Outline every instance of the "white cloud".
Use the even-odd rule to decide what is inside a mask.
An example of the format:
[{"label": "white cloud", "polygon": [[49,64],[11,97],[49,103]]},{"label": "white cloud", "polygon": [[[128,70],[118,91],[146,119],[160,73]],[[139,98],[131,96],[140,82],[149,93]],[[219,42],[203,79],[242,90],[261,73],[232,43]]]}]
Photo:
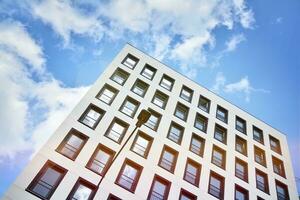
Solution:
[{"label": "white cloud", "polygon": [[[3,162],[5,156],[13,159],[16,153],[29,150],[34,151],[38,147],[51,135],[58,125],[66,115],[74,106],[86,91],[87,87],[71,88],[64,87],[60,82],[55,79],[46,71],[44,55],[42,49],[28,33],[25,28],[21,23],[10,20],[8,21],[0,22],[0,36],[8,36],[7,40],[0,39],[0,127],[4,130],[0,132],[0,157]],[[33,80],[32,75],[37,72],[38,80]]]},{"label": "white cloud", "polygon": [[212,88],[213,91],[218,93],[218,92],[222,91],[226,93],[243,94],[246,102],[249,102],[252,93],[255,92],[270,93],[270,91],[269,90],[261,89],[254,88],[251,84],[248,78],[248,76],[242,77],[239,81],[227,84],[226,83],[226,79],[223,73],[219,72],[216,77],[215,82],[215,83]]},{"label": "white cloud", "polygon": [[234,51],[239,43],[240,43],[246,40],[245,36],[243,35],[245,34],[236,34],[238,35],[234,35],[225,43],[226,47],[225,51],[227,52]]},{"label": "white cloud", "polygon": [[71,36],[71,34],[87,35],[97,40],[101,39],[104,31],[103,29],[102,22],[94,15],[89,15],[74,7],[73,7],[69,1],[53,0],[46,0],[44,1],[32,1],[31,3],[32,15],[37,18],[41,19],[44,23],[49,24],[55,31],[57,33],[64,39],[65,45],[69,44]]},{"label": "white cloud", "polygon": [[158,0],[127,0],[105,1],[86,1],[78,0],[72,1],[47,0],[43,1],[35,1],[31,3],[32,15],[52,27],[64,40],[66,45],[69,42],[72,34],[78,34],[90,37],[103,38],[114,40],[124,40],[133,43],[140,43],[145,44],[141,48],[151,53],[160,60],[165,59],[169,55],[177,60],[183,73],[189,74],[194,78],[200,68],[209,66],[207,63],[207,52],[214,48],[215,40],[213,32],[217,27],[224,26],[228,29],[232,29],[235,24],[239,23],[245,28],[252,28],[255,20],[252,11],[248,9],[244,0],[227,0],[229,1],[215,0],[208,1],[204,0],[166,0],[162,1]]}]

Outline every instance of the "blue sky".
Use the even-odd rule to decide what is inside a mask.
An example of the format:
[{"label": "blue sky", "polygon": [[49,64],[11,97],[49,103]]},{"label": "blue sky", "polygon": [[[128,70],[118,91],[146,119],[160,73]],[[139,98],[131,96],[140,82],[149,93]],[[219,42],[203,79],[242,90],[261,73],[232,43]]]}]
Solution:
[{"label": "blue sky", "polygon": [[[270,0],[258,1],[231,0],[225,1],[210,0],[206,1],[161,0],[143,1],[126,0],[106,1],[81,0],[67,1],[56,0],[34,1],[20,1],[0,0],[0,128],[0,197],[27,163],[32,155],[47,139],[123,46],[128,42],[165,63],[238,106],[286,134],[289,142],[295,174],[300,178],[300,47],[300,27],[300,2],[296,0],[285,1],[281,0],[275,2]],[[298,191],[300,191],[300,181],[298,181]]]}]

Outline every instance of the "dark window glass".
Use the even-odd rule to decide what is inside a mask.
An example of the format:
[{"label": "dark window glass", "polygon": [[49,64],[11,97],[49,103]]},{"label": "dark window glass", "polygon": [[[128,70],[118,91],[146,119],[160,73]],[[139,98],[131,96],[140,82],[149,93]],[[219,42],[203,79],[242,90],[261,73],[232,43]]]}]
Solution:
[{"label": "dark window glass", "polygon": [[188,107],[180,103],[177,103],[177,105],[175,109],[174,115],[180,119],[183,119],[181,120],[186,121],[188,117],[189,109]]},{"label": "dark window glass", "polygon": [[115,154],[115,152],[107,147],[101,144],[99,144],[90,159],[86,167],[91,170],[100,175],[104,175],[103,174],[107,169],[107,168],[110,164]]},{"label": "dark window glass", "polygon": [[157,112],[149,108],[148,110],[151,114],[150,118],[148,120],[144,125],[155,131],[157,130],[162,116]]},{"label": "dark window glass", "polygon": [[246,156],[247,156],[247,141],[244,139],[236,135],[236,143],[235,147],[236,151],[237,151]]},{"label": "dark window glass", "polygon": [[194,133],[192,135],[190,146],[190,151],[191,151],[196,154],[202,157],[203,157],[204,150],[205,144],[205,139],[199,136]]},{"label": "dark window glass", "polygon": [[197,112],[194,124],[194,127],[204,132],[205,134],[207,130],[208,119],[202,115],[198,113]]},{"label": "dark window glass", "polygon": [[73,160],[75,160],[78,155],[85,144],[88,138],[88,137],[78,131],[74,129],[71,129],[64,139],[61,143],[56,150],[56,151],[69,158]]},{"label": "dark window glass", "polygon": [[236,184],[235,185],[235,200],[248,200],[249,198],[249,191]]},{"label": "dark window glass", "polygon": [[283,161],[282,161],[279,159],[273,156],[272,157],[273,169],[274,173],[275,173],[285,178],[286,177],[285,174],[284,164]]},{"label": "dark window glass", "polygon": [[79,178],[74,186],[71,191],[67,198],[67,200],[92,200],[95,194],[96,190],[97,187],[91,183],[81,178]]},{"label": "dark window glass", "polygon": [[147,200],[166,200],[168,199],[169,189],[170,191],[171,182],[157,175],[155,175],[149,192]]},{"label": "dark window glass", "polygon": [[261,190],[262,191],[269,194],[269,190],[268,179],[267,174],[257,169],[256,170],[256,185],[257,189]]},{"label": "dark window glass", "polygon": [[227,144],[227,130],[223,127],[217,124],[216,123],[215,128],[214,138],[221,142],[225,144]]},{"label": "dark window glass", "polygon": [[184,128],[178,124],[174,122],[171,122],[171,123],[167,137],[174,142],[178,144],[181,144],[182,139],[184,131]]},{"label": "dark window glass", "polygon": [[213,147],[212,158],[211,162],[216,165],[224,169],[225,169],[226,163],[226,151],[214,145]]},{"label": "dark window glass", "polygon": [[209,113],[210,105],[210,100],[205,97],[201,95],[200,95],[198,107],[204,111],[208,113]]},{"label": "dark window glass", "polygon": [[218,105],[217,108],[216,114],[216,118],[224,122],[225,123],[227,123],[228,119],[228,110],[227,110],[224,108]]},{"label": "dark window glass", "polygon": [[270,135],[269,137],[270,143],[270,145],[271,149],[281,155],[281,148],[279,140]]},{"label": "dark window glass", "polygon": [[79,121],[89,127],[93,129],[95,129],[98,124],[104,115],[105,113],[105,111],[99,108],[94,105],[91,104],[86,110],[80,118]]},{"label": "dark window glass", "polygon": [[253,127],[253,139],[263,144],[264,144],[263,131],[260,129],[254,126]]},{"label": "dark window glass", "polygon": [[48,160],[33,180],[29,185],[26,190],[27,191],[42,199],[50,199],[53,194],[63,178],[67,172],[67,170],[60,166]]},{"label": "dark window glass", "polygon": [[275,180],[276,187],[276,191],[278,200],[287,200],[291,199],[289,197],[288,186],[284,184],[279,181]]},{"label": "dark window glass", "polygon": [[198,187],[199,185],[200,175],[201,169],[201,165],[198,163],[188,158],[187,161],[184,176],[184,180],[185,180],[190,183]]},{"label": "dark window glass", "polygon": [[246,129],[246,121],[243,119],[237,116],[236,117],[236,130],[237,130],[245,134],[247,134]]},{"label": "dark window glass", "polygon": [[211,170],[210,175],[209,184],[208,193],[217,198],[221,200],[225,199],[224,198],[224,177],[212,171]]},{"label": "dark window glass", "polygon": [[163,148],[159,162],[159,166],[160,166],[168,171],[172,173],[174,172],[177,160],[178,154],[178,152],[171,148],[165,145]]},{"label": "dark window glass", "polygon": [[240,159],[236,158],[235,161],[235,176],[247,182],[248,182],[248,164],[244,161],[243,161]]},{"label": "dark window glass", "polygon": [[254,147],[254,153],[255,161],[260,164],[266,167],[266,159],[264,150],[261,149],[255,146]]}]

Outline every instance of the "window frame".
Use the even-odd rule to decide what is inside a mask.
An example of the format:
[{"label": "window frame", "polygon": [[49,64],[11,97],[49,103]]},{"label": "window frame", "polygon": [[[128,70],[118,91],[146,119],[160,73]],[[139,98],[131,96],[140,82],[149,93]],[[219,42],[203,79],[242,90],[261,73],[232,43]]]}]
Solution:
[{"label": "window frame", "polygon": [[[253,131],[253,139],[258,142],[264,145],[264,139],[263,130],[253,125],[252,127]],[[261,137],[261,139],[259,139],[255,136],[255,132],[257,132]]]},{"label": "window frame", "polygon": [[[156,90],[151,101],[153,104],[162,109],[165,110],[166,107],[168,102],[169,96],[159,90]],[[159,99],[163,101],[163,105],[161,106],[153,102],[156,102],[154,101],[156,98],[157,97],[162,97],[157,99]]]},{"label": "window frame", "polygon": [[[181,98],[186,101],[190,103],[191,103],[193,98],[194,92],[194,90],[184,85],[183,85],[180,92],[180,96],[179,94],[180,98]],[[190,95],[189,99],[185,99],[187,98],[183,97],[183,94],[184,96],[183,91],[185,91],[189,93],[190,93]]]},{"label": "window frame", "polygon": [[[81,116],[79,117],[78,121],[84,125],[94,130],[95,130],[101,120],[104,116],[106,112],[106,111],[93,104],[90,104],[85,110]],[[89,125],[83,122],[83,121],[87,116],[90,110],[93,110],[100,114],[100,116],[95,122],[93,126],[89,126]]]},{"label": "window frame", "polygon": [[[177,102],[174,112],[174,113],[173,115],[179,119],[180,119],[186,122],[188,118],[189,112],[190,107],[189,109],[189,107],[179,102]],[[179,110],[184,111],[185,115],[184,113],[184,118],[181,118],[177,115],[176,114],[178,109],[181,109]]]},{"label": "window frame", "polygon": [[[269,135],[269,137],[270,149],[275,152],[279,154],[280,155],[282,155],[281,144],[280,145],[280,140],[271,135]],[[275,144],[276,142],[278,146],[277,148],[273,146],[272,147],[272,143],[271,141],[275,142]]]},{"label": "window frame", "polygon": [[[105,84],[101,89],[97,95],[96,96],[97,99],[104,103],[108,105],[111,105],[114,100],[115,99],[119,92],[119,90],[112,86],[108,84]],[[108,103],[101,99],[101,97],[103,94],[105,90],[106,89],[112,92],[113,93],[115,94],[113,96]]]},{"label": "window frame", "polygon": [[[195,118],[194,123],[194,127],[199,130],[205,133],[207,133],[208,122],[208,118],[203,115],[201,115],[201,114],[197,112]],[[197,122],[197,119],[201,119],[200,120],[204,121],[204,128],[203,130],[196,126]]]},{"label": "window frame", "polygon": [[[178,156],[179,152],[170,147],[166,145],[164,145],[159,159],[158,166],[173,174],[174,174],[175,168],[176,168],[176,164],[178,159]],[[171,164],[170,170],[165,167],[161,164],[163,160],[164,154],[165,150],[166,151],[171,154],[173,155],[173,160]]]},{"label": "window frame", "polygon": [[[255,173],[256,187],[257,189],[267,194],[269,194],[269,185],[268,178],[267,174],[256,168],[255,169]],[[258,184],[259,186],[258,182],[259,182],[257,178],[258,173],[261,177],[265,178],[264,179],[264,183],[263,184],[264,186],[264,190],[260,188],[259,188]]]},{"label": "window frame", "polygon": [[[128,67],[128,68],[133,70],[136,66],[138,64],[139,60],[138,58],[129,53],[128,53],[124,59],[123,59],[121,63],[125,66]],[[136,62],[135,63],[132,67],[130,64],[126,64],[126,62],[128,58]]]},{"label": "window frame", "polygon": [[[243,155],[247,157],[248,155],[248,147],[247,140],[237,135],[236,134],[235,141],[235,151],[236,151]],[[237,148],[238,141],[243,142],[244,150],[244,152],[239,151]]]},{"label": "window frame", "polygon": [[[135,118],[134,117],[136,113],[139,108],[140,104],[140,102],[133,98],[129,96],[127,96],[124,100],[122,104],[119,109],[120,112],[131,118]],[[126,107],[125,106],[127,102],[128,102],[134,105],[135,107],[130,116],[128,113],[127,113],[122,110],[125,108],[129,109]],[[129,110],[131,111],[130,108]]]},{"label": "window frame", "polygon": [[[221,121],[227,124],[228,122],[228,110],[223,107],[219,105],[217,105],[216,114],[216,118]],[[224,119],[221,117],[222,116],[218,114],[218,111],[223,112],[225,116]]]},{"label": "window frame", "polygon": [[244,194],[245,196],[245,200],[249,200],[249,191],[241,186],[237,184],[235,184],[235,190],[234,195],[235,193],[235,199],[237,199],[236,196],[236,192],[238,191]]},{"label": "window frame", "polygon": [[[122,86],[125,84],[128,79],[130,75],[128,72],[118,67],[110,77],[110,81],[111,80],[116,83]],[[115,75],[116,77],[119,72],[119,75],[124,76],[121,78],[124,78],[124,81],[121,83],[117,82],[114,78]]]},{"label": "window frame", "polygon": [[111,193],[110,193],[107,198],[107,200],[122,200],[122,199]]},{"label": "window frame", "polygon": [[[199,108],[205,112],[208,113],[210,112],[210,108],[211,100],[202,95],[200,95],[198,103],[198,108]],[[201,104],[201,100],[202,100],[206,101],[207,105],[207,107],[205,110],[204,108]]]},{"label": "window frame", "polygon": [[[126,158],[123,163],[121,168],[115,181],[115,184],[119,186],[132,193],[134,193],[136,189],[138,183],[142,172],[143,171],[143,167],[135,162],[127,158]],[[126,186],[121,185],[119,182],[123,173],[125,169],[126,165],[132,166],[131,167],[136,169],[137,173],[133,181],[132,185],[130,189],[125,187]]]},{"label": "window frame", "polygon": [[[133,142],[130,148],[131,151],[140,156],[146,159],[147,159],[149,153],[154,139],[150,136],[144,132],[143,132],[139,130],[135,137]],[[148,143],[146,149],[145,147],[144,155],[142,155],[133,150],[136,143],[138,139],[138,137],[142,137],[146,140],[148,140]]]},{"label": "window frame", "polygon": [[[205,140],[204,138],[200,136],[195,133],[192,133],[191,139],[190,143],[189,150],[190,151],[197,155],[201,157],[203,157],[205,148]],[[193,138],[199,141],[200,141],[201,145],[199,153],[196,153],[196,152],[192,150],[192,144]]]},{"label": "window frame", "polygon": [[[68,171],[68,170],[64,168],[50,160],[47,160],[40,170],[39,171],[32,180],[25,190],[35,196],[39,198],[44,200],[48,200],[51,199],[52,196],[61,182]],[[36,187],[36,186],[40,180],[45,174],[49,168],[51,168],[57,171],[61,174],[59,178],[56,181],[54,185],[50,191],[47,197],[44,197],[36,192],[33,191],[34,187]]]},{"label": "window frame", "polygon": [[[267,167],[266,154],[264,150],[260,148],[255,145],[254,146],[254,161],[259,164],[265,167]],[[262,156],[262,162],[257,161],[257,159],[256,159],[258,154],[257,153],[261,154]]]},{"label": "window frame", "polygon": [[[149,88],[149,84],[148,84],[140,79],[136,79],[136,80],[131,88],[131,91],[137,95],[141,97],[144,97],[147,92],[148,88]],[[137,87],[138,84],[142,85],[144,87],[143,94],[140,94],[134,91],[135,87]]]},{"label": "window frame", "polygon": [[[236,157],[235,158],[235,177],[236,177],[248,183],[248,163],[244,161],[243,160]],[[244,170],[243,177],[239,176],[237,172],[237,163],[238,163],[244,167]]]},{"label": "window frame", "polygon": [[281,200],[278,194],[278,190],[277,188],[278,186],[282,187],[285,191],[285,193],[288,195],[283,199],[286,200],[290,200],[289,192],[288,187],[288,186],[280,181],[279,182],[276,178],[275,180],[275,184],[276,194],[278,200]]},{"label": "window frame", "polygon": [[[212,151],[211,162],[213,164],[221,168],[222,169],[226,170],[226,152],[225,150],[221,148],[216,145],[213,145]],[[222,158],[221,163],[222,161],[221,165],[217,165],[219,164],[213,161],[215,160],[214,157],[214,151],[216,151],[221,154],[222,154]],[[217,160],[219,160],[218,157]]]},{"label": "window frame", "polygon": [[[157,131],[158,128],[162,117],[162,115],[156,111],[150,108],[148,108],[148,112],[149,111],[151,115],[147,122],[142,125],[144,125],[152,130]],[[151,116],[154,116],[158,118],[157,124],[156,124],[154,128],[150,127],[148,124],[148,122],[151,118]]]},{"label": "window frame", "polygon": [[[63,139],[55,150],[57,152],[65,157],[74,161],[78,156],[81,151],[87,142],[87,141],[89,138],[88,136],[73,128],[72,127],[66,135],[65,135],[64,139]],[[74,135],[82,140],[82,142],[80,146],[76,151],[72,157],[68,156],[69,155],[64,154],[61,152],[62,150],[65,146],[71,137],[73,135]],[[73,145],[72,147],[74,148]]]},{"label": "window frame", "polygon": [[[175,80],[169,76],[165,74],[164,73],[159,83],[160,86],[165,89],[169,91],[172,91],[173,87],[175,83]],[[170,82],[171,83],[170,88],[166,88],[168,87],[163,85],[165,84],[162,84],[164,79],[165,80],[166,80]]]},{"label": "window frame", "polygon": [[164,178],[156,174],[155,173],[150,189],[148,195],[147,200],[150,200],[152,192],[153,192],[154,186],[156,181],[160,182],[160,183],[165,185],[166,187],[166,188],[163,195],[163,200],[167,200],[168,199],[169,191],[170,193],[171,182]]},{"label": "window frame", "polygon": [[[140,74],[144,77],[149,80],[153,80],[153,78],[154,78],[157,71],[157,69],[146,63],[143,68]],[[152,78],[150,78],[146,76],[145,76],[144,72],[147,68],[148,69],[153,72],[153,73],[151,77]]]},{"label": "window frame", "polygon": [[[220,125],[216,123],[215,124],[214,135],[214,139],[215,139],[220,142],[226,145],[227,145],[227,129]],[[217,130],[222,131],[217,133],[221,133],[222,134],[222,138],[224,139],[220,140],[216,137]]]},{"label": "window frame", "polygon": [[[224,190],[225,182],[225,178],[217,173],[211,170],[210,173],[209,179],[208,190],[208,194],[209,194],[221,200],[224,200]],[[220,188],[218,188],[220,191],[220,196],[216,196],[210,192],[211,180],[212,176],[213,177],[218,180],[219,180],[221,185],[220,184]]]},{"label": "window frame", "polygon": [[[244,134],[247,135],[247,124],[246,120],[245,120],[242,118],[236,115],[235,124],[235,129]],[[238,125],[238,121],[242,123],[244,126],[244,127],[242,130]]]},{"label": "window frame", "polygon": [[[286,176],[284,162],[278,158],[272,155],[272,160],[273,172],[278,175],[284,178],[286,178]],[[278,164],[282,166],[278,168],[281,168],[281,170],[278,170],[282,172],[277,173],[275,169],[275,165]]]},{"label": "window frame", "polygon": [[90,182],[80,177],[79,177],[76,182],[69,194],[67,198],[67,200],[71,200],[73,199],[73,195],[77,192],[77,188],[78,189],[80,185],[83,185],[88,188],[91,189],[91,192],[89,196],[88,200],[92,200],[94,197],[96,193],[97,187],[97,186]]},{"label": "window frame", "polygon": [[[105,132],[104,136],[113,141],[119,144],[121,144],[126,132],[128,131],[129,125],[129,124],[120,119],[116,117],[114,117],[109,126]],[[122,133],[121,132],[119,139],[118,137],[118,141],[116,141],[110,137],[109,138],[109,134],[114,124],[115,123],[116,123],[124,127],[124,129]]]},{"label": "window frame", "polygon": [[[201,164],[189,158],[187,158],[187,159],[184,172],[183,179],[184,180],[193,185],[197,187],[199,187],[200,180],[201,170],[202,167]],[[188,166],[189,164],[196,168],[197,170],[197,174],[195,176],[195,181],[194,183],[190,182],[187,178],[186,180],[186,176],[188,172],[188,170],[187,172]]]},{"label": "window frame", "polygon": [[182,188],[181,188],[179,196],[179,200],[181,200],[182,197],[185,196],[189,198],[191,200],[197,200],[197,196],[194,194]]},{"label": "window frame", "polygon": [[[184,133],[185,130],[184,127],[173,121],[171,121],[168,132],[167,137],[170,140],[175,143],[179,145],[181,145],[182,140]],[[178,137],[178,141],[176,141],[170,137],[171,135],[171,131],[172,127],[173,127],[177,128],[180,132],[180,135]]]},{"label": "window frame", "polygon": [[[103,176],[103,175],[107,170],[114,157],[116,152],[106,146],[102,144],[98,144],[92,155],[89,160],[85,167],[88,169],[101,176]],[[107,162],[100,173],[91,168],[91,166],[93,163],[100,150],[106,153],[110,156]],[[103,164],[102,162],[101,164]]]}]

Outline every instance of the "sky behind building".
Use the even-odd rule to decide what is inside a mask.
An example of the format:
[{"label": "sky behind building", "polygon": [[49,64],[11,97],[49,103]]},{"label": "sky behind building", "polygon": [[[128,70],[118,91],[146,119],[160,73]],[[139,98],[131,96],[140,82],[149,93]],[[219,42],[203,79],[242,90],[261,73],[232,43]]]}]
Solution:
[{"label": "sky behind building", "polygon": [[[295,0],[285,1],[248,1],[239,0],[231,1],[140,1],[125,0],[115,1],[61,1],[57,0],[35,1],[17,1],[1,0],[0,5],[0,124],[1,128],[0,155],[0,195],[6,190],[36,150],[44,143],[123,46],[128,42],[226,99],[236,105],[281,131],[287,135],[296,177],[300,177],[300,90],[300,44],[298,23],[300,19],[300,2]],[[298,180],[298,192],[300,184]]]}]

